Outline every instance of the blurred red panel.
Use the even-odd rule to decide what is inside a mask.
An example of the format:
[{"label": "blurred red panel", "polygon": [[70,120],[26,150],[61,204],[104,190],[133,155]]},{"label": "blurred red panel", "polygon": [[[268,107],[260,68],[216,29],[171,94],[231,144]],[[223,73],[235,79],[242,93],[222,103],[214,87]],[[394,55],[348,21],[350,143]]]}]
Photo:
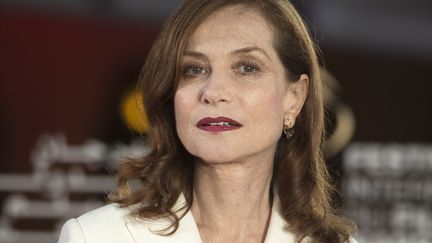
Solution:
[{"label": "blurred red panel", "polygon": [[114,114],[107,114],[107,106],[112,104],[118,89],[122,84],[122,75],[131,63],[142,63],[157,31],[158,27],[143,24],[120,22],[112,19],[49,15],[25,11],[0,10],[0,110],[1,124],[0,153],[0,170],[29,171],[29,152],[39,135],[46,132],[64,132],[71,142],[81,142],[89,137],[99,136],[105,131],[107,117]]}]

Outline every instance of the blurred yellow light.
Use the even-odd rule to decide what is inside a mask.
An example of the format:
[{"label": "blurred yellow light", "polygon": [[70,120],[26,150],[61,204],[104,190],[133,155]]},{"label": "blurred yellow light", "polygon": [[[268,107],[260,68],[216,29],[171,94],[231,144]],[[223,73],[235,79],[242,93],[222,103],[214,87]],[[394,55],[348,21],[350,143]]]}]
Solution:
[{"label": "blurred yellow light", "polygon": [[147,118],[144,111],[142,95],[137,90],[133,90],[126,95],[121,102],[121,114],[124,121],[129,128],[134,131],[141,134],[146,134],[148,127]]}]

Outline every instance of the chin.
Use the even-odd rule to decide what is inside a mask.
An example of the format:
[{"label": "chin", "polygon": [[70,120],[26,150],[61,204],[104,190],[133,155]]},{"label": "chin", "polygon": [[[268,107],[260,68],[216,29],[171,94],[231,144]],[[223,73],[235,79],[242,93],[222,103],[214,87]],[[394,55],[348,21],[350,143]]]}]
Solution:
[{"label": "chin", "polygon": [[243,150],[239,145],[240,141],[232,139],[215,139],[217,138],[210,139],[206,137],[202,138],[197,136],[193,139],[181,139],[183,145],[187,151],[195,157],[206,162],[211,163],[219,163],[231,161],[233,159]]},{"label": "chin", "polygon": [[196,157],[198,161],[202,162],[205,164],[216,164],[229,163],[237,160],[239,156],[233,156],[233,155],[229,153],[228,154],[226,148],[222,151],[208,151],[208,148],[207,150],[195,153],[190,153]]}]

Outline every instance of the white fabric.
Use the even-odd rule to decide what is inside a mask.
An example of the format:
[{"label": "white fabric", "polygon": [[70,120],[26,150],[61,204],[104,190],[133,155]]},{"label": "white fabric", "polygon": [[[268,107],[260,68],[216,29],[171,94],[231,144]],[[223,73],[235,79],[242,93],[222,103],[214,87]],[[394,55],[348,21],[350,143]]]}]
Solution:
[{"label": "white fabric", "polygon": [[[162,236],[153,231],[155,231],[166,228],[169,223],[167,219],[147,220],[137,220],[129,216],[129,209],[125,208],[120,208],[118,204],[111,204],[89,212],[79,217],[68,220],[62,228],[60,237],[58,243],[202,243],[196,223],[190,210],[186,214],[180,221],[179,227],[175,233],[169,236]],[[281,242],[288,243],[294,243],[294,235],[284,229],[285,222],[277,210],[278,206],[274,204],[267,233],[264,243],[277,243]],[[177,202],[176,207],[181,207],[186,202],[182,195]],[[350,243],[356,243],[355,239],[350,239]]]}]

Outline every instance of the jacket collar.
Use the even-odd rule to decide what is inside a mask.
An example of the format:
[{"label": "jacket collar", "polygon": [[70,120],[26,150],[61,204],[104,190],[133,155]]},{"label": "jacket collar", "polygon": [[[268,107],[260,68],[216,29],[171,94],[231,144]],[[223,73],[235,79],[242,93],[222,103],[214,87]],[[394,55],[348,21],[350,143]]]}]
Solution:
[{"label": "jacket collar", "polygon": [[271,215],[269,224],[264,242],[264,243],[287,242],[295,242],[295,236],[291,233],[285,229],[285,227],[286,223],[282,216],[280,212],[280,207],[279,198],[276,193],[274,196]]},{"label": "jacket collar", "polygon": [[[190,209],[180,221],[177,231],[173,234],[168,236],[164,236],[157,234],[158,230],[166,229],[171,223],[168,219],[160,218],[162,219],[147,219],[143,220],[139,219],[129,219],[125,222],[129,232],[137,243],[153,242],[168,243],[202,243],[195,219],[194,218]],[[272,208],[269,225],[264,243],[289,242],[295,242],[293,234],[284,229],[285,222],[280,213],[279,208],[279,199],[275,196]],[[186,202],[184,196],[181,194],[173,209],[181,208]],[[179,211],[179,215],[185,211]]]}]

